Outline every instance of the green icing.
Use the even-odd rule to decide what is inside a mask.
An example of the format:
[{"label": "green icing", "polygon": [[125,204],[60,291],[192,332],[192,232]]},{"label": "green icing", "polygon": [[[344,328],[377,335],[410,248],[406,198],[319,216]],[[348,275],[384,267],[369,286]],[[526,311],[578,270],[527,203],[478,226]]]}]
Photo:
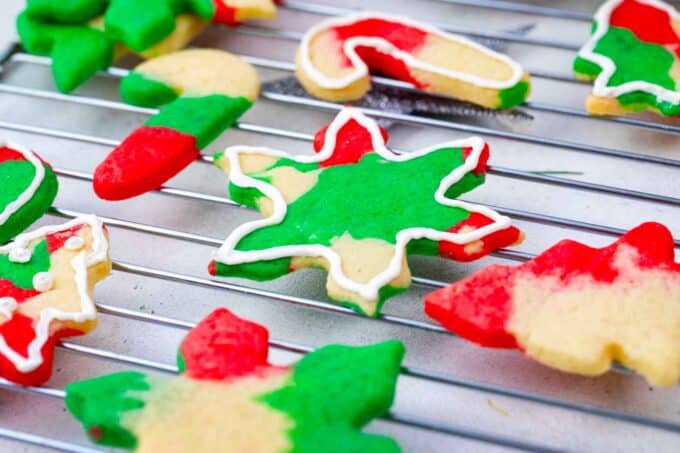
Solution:
[{"label": "green icing", "polygon": [[[671,69],[676,61],[672,53],[659,44],[645,42],[638,39],[630,30],[619,27],[610,27],[597,43],[594,49],[594,53],[606,56],[614,62],[616,69],[608,81],[607,86],[616,87],[628,82],[643,81],[671,90],[676,90],[676,82],[671,76]],[[654,95],[646,92],[639,91],[625,94],[616,98],[619,102],[633,111],[643,110],[649,107],[657,108],[664,115],[674,115],[680,113],[680,106],[666,102],[658,101]],[[598,65],[578,56],[574,62],[574,71],[578,74],[593,78],[599,74],[601,70]]]},{"label": "green icing", "polygon": [[595,79],[600,73],[602,69],[599,65],[583,58],[579,56],[577,56],[574,61],[573,65],[573,69],[576,74],[582,76],[591,80]]},{"label": "green icing", "polygon": [[27,0],[26,12],[32,17],[40,19],[64,23],[78,24],[89,20],[101,14],[109,1],[107,0]]},{"label": "green icing", "polygon": [[127,103],[134,105],[145,107],[155,107],[167,104],[177,99],[178,95],[171,87],[161,82],[150,79],[139,73],[134,71],[129,73],[126,77],[122,79],[120,87],[120,93],[123,100]]},{"label": "green icing", "polygon": [[214,16],[215,12],[215,6],[212,0],[187,0],[188,9],[198,16],[205,20],[212,20]]},{"label": "green icing", "polygon": [[[386,160],[374,153],[366,154],[358,164],[326,167],[320,172],[315,186],[288,206],[286,217],[280,224],[258,229],[243,238],[237,246],[237,250],[260,250],[285,245],[319,244],[330,245],[332,240],[348,232],[355,239],[376,238],[394,244],[398,233],[406,228],[425,227],[437,230],[446,230],[469,217],[469,212],[461,208],[445,206],[435,200],[434,195],[443,179],[453,170],[463,164],[462,151],[457,148],[442,148],[415,159],[399,162]],[[483,177],[469,173],[447,191],[447,197],[455,197],[472,189],[483,182]]]},{"label": "green icing", "polygon": [[529,82],[525,81],[520,81],[512,87],[504,89],[499,91],[499,97],[500,103],[497,108],[502,109],[508,109],[520,105],[525,101],[529,94],[530,86]]},{"label": "green icing", "polygon": [[139,52],[147,49],[170,34],[175,29],[175,17],[184,10],[185,0],[111,0],[110,5],[107,9],[104,18],[107,33],[114,39],[121,42],[134,51]]},{"label": "green icing", "polygon": [[104,32],[91,28],[86,25],[59,25],[42,22],[31,18],[24,12],[17,17],[17,31],[24,47],[30,53],[40,55],[49,55],[52,59],[52,71],[56,86],[62,92],[70,92],[94,75],[97,71],[106,69],[112,64],[114,56],[114,43]]},{"label": "green icing", "polygon": [[66,388],[65,404],[74,417],[79,420],[95,442],[100,444],[123,448],[135,449],[137,440],[133,432],[124,427],[120,419],[126,412],[142,409],[145,404],[143,400],[133,395],[137,393],[152,390],[144,374],[137,372],[121,372],[69,384]]},{"label": "green icing", "polygon": [[8,254],[0,254],[0,279],[11,281],[16,287],[29,290],[33,289],[33,278],[37,273],[50,271],[50,256],[47,247],[47,240],[43,240],[34,247],[30,261],[23,263],[18,263],[10,261]]},{"label": "green icing", "polygon": [[368,434],[358,431],[371,420],[387,413],[393,401],[396,382],[405,348],[401,342],[394,340],[375,345],[360,347],[334,345],[326,346],[306,355],[294,368],[289,381],[284,387],[258,398],[274,409],[284,412],[296,422],[289,434],[296,453],[343,453],[347,452],[368,453],[391,453],[400,451],[398,444],[392,439],[379,435]]},{"label": "green icing", "polygon": [[[49,167],[45,167],[45,175],[41,183],[31,199],[11,215],[6,222],[0,224],[0,244],[7,242],[27,228],[45,213],[56,197],[58,186],[57,178]],[[7,205],[15,201],[29,186],[35,176],[35,167],[29,161],[7,161],[0,164],[0,187],[4,188],[0,192],[0,213],[4,210]]]},{"label": "green icing", "polygon": [[249,109],[252,103],[244,97],[231,97],[220,95],[211,95],[199,97],[182,97],[167,105],[156,115],[150,118],[145,124],[149,126],[161,126],[168,127],[195,137],[199,148],[205,147],[225,130],[233,125],[243,113]]}]

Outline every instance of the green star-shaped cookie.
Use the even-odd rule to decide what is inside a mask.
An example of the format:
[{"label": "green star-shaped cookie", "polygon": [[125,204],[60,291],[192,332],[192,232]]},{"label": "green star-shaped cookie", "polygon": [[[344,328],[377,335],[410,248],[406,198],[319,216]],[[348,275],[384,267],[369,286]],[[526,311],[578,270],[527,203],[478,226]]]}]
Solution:
[{"label": "green star-shaped cookie", "polygon": [[411,277],[406,261],[406,254],[439,255],[463,261],[478,258],[497,248],[517,242],[521,235],[507,219],[488,209],[451,199],[483,183],[488,149],[482,139],[475,138],[447,143],[428,149],[398,156],[385,147],[385,140],[377,124],[353,108],[345,108],[317,138],[316,145],[319,152],[316,156],[291,156],[281,152],[259,148],[233,147],[216,157],[216,163],[231,175],[230,194],[235,201],[260,209],[268,218],[245,224],[234,231],[216,254],[211,273],[223,276],[239,276],[257,279],[270,279],[304,267],[323,267],[329,270],[328,291],[330,297],[365,314],[376,315],[382,302],[389,296],[410,287]]}]

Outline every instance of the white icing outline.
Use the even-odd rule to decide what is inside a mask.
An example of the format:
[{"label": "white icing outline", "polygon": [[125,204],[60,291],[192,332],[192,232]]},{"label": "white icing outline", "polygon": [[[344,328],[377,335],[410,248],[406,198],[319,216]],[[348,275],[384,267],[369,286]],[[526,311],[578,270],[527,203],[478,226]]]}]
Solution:
[{"label": "white icing outline", "polygon": [[28,188],[15,200],[6,206],[0,214],[0,225],[4,225],[10,217],[30,201],[40,186],[45,176],[45,169],[42,163],[35,153],[31,150],[15,143],[8,141],[0,140],[0,148],[5,147],[18,152],[24,156],[28,162],[32,164],[35,168],[35,176]]},{"label": "white icing outline", "polygon": [[18,307],[18,304],[14,298],[10,297],[0,297],[0,314],[4,316],[8,320],[12,320],[14,310]]},{"label": "white icing outline", "polygon": [[[324,257],[330,264],[330,276],[343,288],[356,293],[369,300],[377,299],[379,290],[386,286],[400,274],[406,246],[411,240],[425,238],[435,241],[445,241],[461,245],[469,243],[511,226],[511,220],[485,207],[445,197],[446,190],[457,182],[466,174],[476,168],[485,143],[481,138],[477,137],[447,142],[410,153],[398,155],[388,149],[377,124],[355,108],[347,107],[341,110],[326,130],[324,147],[315,155],[292,155],[273,149],[257,147],[233,146],[226,149],[225,155],[229,160],[231,182],[242,188],[255,188],[272,201],[275,212],[269,217],[243,224],[233,231],[214,255],[216,261],[229,265],[233,265],[295,256]],[[400,231],[396,236],[395,254],[386,269],[365,283],[359,283],[349,278],[343,273],[340,256],[329,247],[322,245],[290,245],[252,251],[239,251],[235,248],[242,238],[257,229],[278,224],[286,217],[287,205],[281,193],[273,186],[244,174],[240,166],[239,155],[244,153],[269,155],[279,158],[285,157],[300,163],[315,163],[325,161],[333,155],[338,131],[350,120],[355,120],[371,134],[373,150],[384,159],[397,162],[408,161],[446,147],[471,147],[472,151],[463,164],[455,169],[443,179],[434,196],[435,200],[441,204],[452,207],[458,207],[487,216],[495,222],[468,233],[443,232],[428,228],[416,227]]]},{"label": "white icing outline", "polygon": [[[507,56],[492,50],[466,38],[461,36],[443,32],[435,28],[399,16],[373,12],[365,12],[341,18],[333,18],[321,22],[307,31],[302,39],[300,48],[302,69],[311,80],[319,86],[326,89],[340,89],[345,88],[360,79],[370,75],[369,68],[356,52],[356,47],[362,46],[371,47],[402,61],[409,67],[431,72],[436,74],[466,82],[480,87],[500,90],[515,86],[523,77],[525,72],[521,65]],[[482,78],[471,74],[441,68],[416,58],[409,53],[401,50],[383,38],[358,36],[347,39],[343,44],[343,51],[356,70],[341,78],[333,78],[325,75],[312,64],[310,54],[309,43],[316,34],[330,28],[350,25],[358,21],[367,19],[376,19],[399,23],[422,30],[429,34],[435,35],[461,43],[503,62],[512,68],[513,76],[505,82]]]},{"label": "white icing outline", "polygon": [[51,307],[45,308],[41,311],[39,319],[35,329],[36,335],[27,348],[28,357],[22,356],[8,346],[3,335],[0,333],[0,354],[8,358],[19,372],[26,373],[33,371],[41,365],[43,361],[41,350],[49,337],[49,328],[53,320],[71,321],[80,323],[95,319],[97,314],[95,305],[89,294],[87,276],[88,268],[105,261],[108,259],[108,242],[104,233],[103,225],[100,219],[93,215],[85,215],[63,224],[43,227],[32,232],[19,235],[14,241],[0,248],[0,254],[5,254],[17,247],[25,248],[35,239],[80,225],[89,225],[93,239],[92,246],[92,252],[86,255],[85,251],[81,252],[71,260],[71,264],[75,271],[74,278],[80,299],[81,310],[77,312],[65,312]]},{"label": "white icing outline", "polygon": [[[615,98],[621,95],[636,91],[642,91],[655,95],[658,101],[664,101],[675,104],[680,103],[680,92],[664,88],[658,85],[643,81],[632,81],[613,87],[607,86],[611,77],[617,69],[614,61],[605,55],[595,53],[594,50],[598,42],[610,28],[610,17],[613,10],[625,0],[609,0],[600,7],[595,14],[596,31],[578,52],[578,56],[600,66],[601,71],[596,78],[593,85],[593,94],[598,97]],[[635,0],[666,11],[673,20],[680,20],[680,13],[671,6],[656,0]]]}]

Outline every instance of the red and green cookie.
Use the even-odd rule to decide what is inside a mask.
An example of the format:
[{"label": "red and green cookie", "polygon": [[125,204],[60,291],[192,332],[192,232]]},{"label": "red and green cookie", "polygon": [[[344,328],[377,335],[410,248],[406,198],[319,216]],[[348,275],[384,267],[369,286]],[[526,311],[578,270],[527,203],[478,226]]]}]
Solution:
[{"label": "red and green cookie", "polygon": [[586,103],[588,112],[595,115],[614,115],[649,110],[668,116],[680,115],[680,14],[670,5],[657,0],[609,0],[600,7],[596,13],[591,38],[580,51],[574,62],[574,71],[578,79],[594,80],[593,91]]},{"label": "red and green cookie", "polygon": [[17,19],[17,31],[27,52],[40,55],[51,56],[53,76],[58,89],[63,92],[70,92],[89,79],[98,71],[107,69],[118,58],[132,51],[145,58],[151,58],[178,50],[184,47],[211,22],[234,25],[251,18],[273,18],[277,12],[274,0],[68,0],[29,0],[26,9]]},{"label": "red and green cookie", "polygon": [[484,346],[500,348],[518,348],[537,361],[564,371],[588,375],[597,375],[606,372],[615,360],[640,373],[654,386],[674,385],[680,378],[680,264],[675,262],[673,237],[667,228],[657,223],[645,223],[635,228],[607,247],[593,248],[571,240],[561,241],[532,260],[516,267],[497,265],[491,266],[461,281],[428,295],[425,300],[425,312],[454,333]]},{"label": "red and green cookie", "polygon": [[19,145],[0,140],[0,244],[10,241],[13,237],[22,232],[43,215],[51,205],[56,196],[58,188],[57,179],[50,166],[32,151]]},{"label": "red and green cookie", "polygon": [[331,123],[317,134],[315,142],[317,155],[293,155],[271,149],[235,146],[216,156],[216,164],[230,176],[229,193],[236,202],[259,209],[267,218],[242,225],[229,236],[214,257],[209,269],[213,275],[243,277],[261,280],[275,278],[304,267],[321,267],[328,270],[327,290],[331,298],[364,314],[376,316],[384,299],[410,287],[411,275],[406,259],[408,254],[440,256],[461,261],[469,261],[521,240],[521,232],[510,225],[510,220],[484,207],[459,201],[454,198],[477,187],[484,181],[489,150],[483,139],[474,138],[440,144],[424,150],[398,155],[386,148],[387,133],[372,120],[353,108],[344,108]]},{"label": "red and green cookie", "polygon": [[[51,67],[55,84],[60,91],[69,93],[92,77],[96,72],[107,69],[117,59],[129,53],[129,49],[117,41],[103,30],[103,17],[96,17],[82,23],[59,23],[34,17],[24,11],[17,17],[17,30],[24,48],[29,53],[51,57],[52,61]],[[205,28],[204,20],[188,14],[182,14],[176,18],[174,31],[144,50],[137,53],[144,58],[150,58],[174,51],[187,45],[189,41]]]},{"label": "red and green cookie", "polygon": [[96,322],[96,311],[92,296],[94,285],[110,273],[111,263],[108,254],[108,240],[106,232],[100,221],[94,216],[84,216],[62,225],[45,227],[21,235],[8,245],[0,246],[0,377],[24,385],[41,385],[51,376],[55,343],[61,338],[85,334],[94,329]]},{"label": "red and green cookie", "polygon": [[392,403],[404,348],[400,342],[392,341],[361,347],[330,345],[309,353],[297,363],[286,367],[271,365],[268,361],[268,331],[260,325],[238,318],[225,309],[217,309],[195,327],[181,344],[178,356],[180,375],[174,378],[153,377],[137,372],[121,372],[74,383],[66,387],[66,404],[69,410],[83,425],[92,440],[100,444],[146,452],[176,451],[284,453],[349,452],[388,453],[401,451],[395,441],[384,436],[360,432],[361,428],[373,419],[386,414]]},{"label": "red and green cookie", "polygon": [[103,14],[105,31],[113,39],[121,42],[134,51],[140,52],[145,50],[164,39],[175,30],[177,16],[187,13],[193,14],[204,21],[228,25],[237,25],[249,19],[270,19],[276,16],[276,2],[272,0],[92,0],[27,0],[26,13],[31,17],[42,21],[63,24],[83,24]]},{"label": "red and green cookie", "polygon": [[145,125],[135,130],[96,168],[93,182],[94,190],[101,199],[118,200],[129,198],[156,189],[183,169],[197,158],[201,150],[237,121],[240,116],[248,110],[259,94],[259,79],[254,68],[239,58],[223,51],[206,49],[193,49],[176,52],[142,63],[124,79],[121,85],[121,95],[129,103],[144,106],[163,106],[160,112],[146,121]]},{"label": "red and green cookie", "polygon": [[529,75],[519,64],[508,57],[458,35],[450,34],[403,17],[374,13],[361,13],[350,16],[325,20],[308,31],[302,41],[296,57],[296,76],[310,94],[322,99],[339,102],[358,100],[370,89],[370,72],[380,73],[412,84],[425,91],[454,97],[490,108],[510,108],[523,103],[529,94]]}]

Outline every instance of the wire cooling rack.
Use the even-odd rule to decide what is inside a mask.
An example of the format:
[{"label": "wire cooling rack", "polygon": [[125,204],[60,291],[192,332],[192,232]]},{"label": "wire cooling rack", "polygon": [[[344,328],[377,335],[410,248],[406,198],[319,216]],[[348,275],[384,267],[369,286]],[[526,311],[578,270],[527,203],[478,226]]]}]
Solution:
[{"label": "wire cooling rack", "polygon": [[[53,379],[43,388],[22,388],[0,380],[0,451],[97,451],[63,408],[63,388],[68,382],[122,369],[139,369],[154,374],[174,374],[175,349],[183,334],[212,309],[220,305],[270,327],[273,362],[285,363],[323,344],[339,342],[360,344],[394,338],[403,339],[408,349],[393,411],[368,429],[396,437],[405,451],[570,450],[677,451],[680,445],[680,393],[677,388],[655,390],[620,366],[599,379],[571,376],[535,364],[514,351],[484,350],[451,335],[422,315],[422,296],[493,262],[522,262],[565,236],[601,245],[643,220],[663,221],[680,237],[679,123],[650,117],[592,119],[581,107],[590,87],[571,78],[570,65],[574,52],[587,37],[593,6],[583,2],[560,2],[558,7],[494,0],[367,1],[336,4],[287,0],[276,21],[251,24],[236,29],[210,28],[195,45],[224,48],[240,55],[257,67],[264,81],[291,76],[294,51],[302,32],[325,16],[346,14],[354,8],[396,11],[458,33],[503,46],[532,73],[533,95],[521,109],[535,117],[531,122],[509,122],[492,116],[432,118],[367,109],[368,115],[390,121],[391,146],[404,151],[476,133],[491,142],[492,160],[487,184],[467,196],[514,218],[528,236],[521,248],[499,251],[477,263],[461,264],[433,258],[413,258],[411,266],[416,276],[412,290],[387,302],[383,317],[368,320],[329,302],[324,292],[325,274],[308,269],[271,282],[209,279],[205,269],[211,253],[235,226],[260,216],[226,199],[226,177],[210,164],[212,153],[230,144],[254,144],[310,153],[313,133],[341,107],[335,104],[263,90],[260,100],[234,129],[223,134],[196,163],[156,192],[125,202],[105,203],[95,198],[90,187],[92,170],[111,148],[155,110],[124,105],[117,96],[118,80],[126,74],[125,64],[99,75],[71,96],[54,91],[47,59],[24,54],[18,45],[9,45],[0,57],[0,128],[4,137],[34,148],[54,165],[62,186],[54,207],[41,223],[57,223],[83,213],[97,212],[110,228],[114,266],[113,275],[96,289],[101,324],[93,334],[60,344]],[[529,37],[506,31],[519,27],[533,28]],[[374,77],[375,84],[404,85]]]}]

